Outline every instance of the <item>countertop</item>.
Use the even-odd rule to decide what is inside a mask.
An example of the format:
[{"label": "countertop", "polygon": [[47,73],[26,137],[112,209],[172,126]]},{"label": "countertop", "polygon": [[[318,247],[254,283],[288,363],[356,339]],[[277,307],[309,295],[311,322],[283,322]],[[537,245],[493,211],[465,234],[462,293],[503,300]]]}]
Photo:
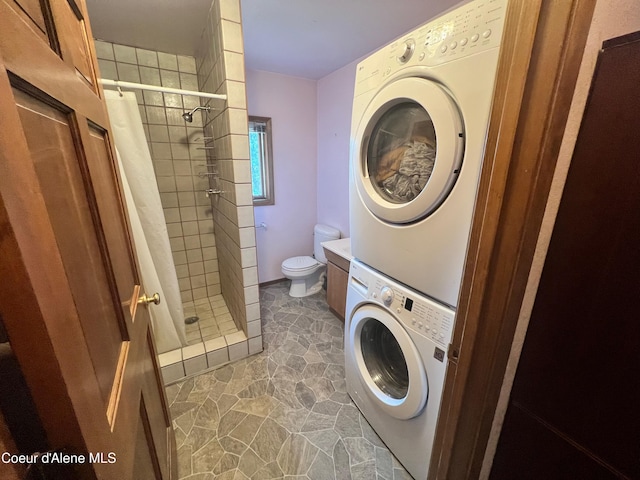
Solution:
[{"label": "countertop", "polygon": [[320,243],[324,248],[349,261],[353,258],[351,251],[350,238],[344,238],[340,239],[334,240]]}]

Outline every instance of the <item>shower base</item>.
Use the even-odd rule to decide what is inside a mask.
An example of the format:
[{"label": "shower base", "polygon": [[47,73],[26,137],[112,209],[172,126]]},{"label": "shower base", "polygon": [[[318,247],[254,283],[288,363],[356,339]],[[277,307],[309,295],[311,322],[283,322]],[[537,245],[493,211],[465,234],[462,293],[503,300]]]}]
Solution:
[{"label": "shower base", "polygon": [[186,336],[188,345],[192,345],[236,332],[238,331],[222,295],[215,295],[215,296],[187,302],[183,303],[184,314],[186,318],[198,316],[199,320],[193,323],[185,325]]},{"label": "shower base", "polygon": [[261,336],[257,341],[249,342],[244,332],[237,328],[221,294],[211,297],[183,303],[185,318],[197,316],[199,321],[185,325],[187,345],[179,349],[163,353],[158,356],[163,378],[165,385],[181,380],[186,376],[194,375],[262,351]]}]

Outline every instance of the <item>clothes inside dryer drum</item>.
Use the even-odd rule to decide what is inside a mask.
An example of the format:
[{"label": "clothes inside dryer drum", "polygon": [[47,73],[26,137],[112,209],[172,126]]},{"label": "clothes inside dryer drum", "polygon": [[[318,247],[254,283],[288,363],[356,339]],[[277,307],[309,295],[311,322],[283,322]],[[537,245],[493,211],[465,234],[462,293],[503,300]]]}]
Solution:
[{"label": "clothes inside dryer drum", "polygon": [[367,166],[370,178],[375,189],[384,199],[393,203],[407,203],[416,198],[425,187],[433,171],[436,155],[436,137],[433,123],[429,115],[423,107],[413,102],[405,102],[391,108],[383,114],[373,128],[367,151]]}]

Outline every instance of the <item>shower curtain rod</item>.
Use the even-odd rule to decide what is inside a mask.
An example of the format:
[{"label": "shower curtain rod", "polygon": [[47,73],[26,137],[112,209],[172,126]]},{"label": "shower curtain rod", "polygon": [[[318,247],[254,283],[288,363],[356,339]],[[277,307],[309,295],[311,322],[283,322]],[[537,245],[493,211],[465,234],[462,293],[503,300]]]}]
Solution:
[{"label": "shower curtain rod", "polygon": [[99,79],[103,86],[114,86],[118,88],[129,88],[134,89],[155,91],[159,92],[170,93],[216,99],[223,100],[227,100],[227,95],[223,94],[216,94],[187,90],[143,84],[123,81],[106,79]]}]

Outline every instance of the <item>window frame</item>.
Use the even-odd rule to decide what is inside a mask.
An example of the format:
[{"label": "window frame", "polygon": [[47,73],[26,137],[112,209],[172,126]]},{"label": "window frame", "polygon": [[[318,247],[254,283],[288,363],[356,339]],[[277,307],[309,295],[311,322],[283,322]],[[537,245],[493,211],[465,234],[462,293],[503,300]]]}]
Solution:
[{"label": "window frame", "polygon": [[272,118],[267,117],[248,115],[248,130],[250,135],[251,129],[250,125],[252,122],[257,123],[261,123],[265,125],[265,140],[263,148],[261,148],[261,171],[262,183],[264,195],[259,197],[253,196],[253,174],[252,177],[252,197],[254,206],[266,206],[275,204],[273,166],[272,131]]}]

